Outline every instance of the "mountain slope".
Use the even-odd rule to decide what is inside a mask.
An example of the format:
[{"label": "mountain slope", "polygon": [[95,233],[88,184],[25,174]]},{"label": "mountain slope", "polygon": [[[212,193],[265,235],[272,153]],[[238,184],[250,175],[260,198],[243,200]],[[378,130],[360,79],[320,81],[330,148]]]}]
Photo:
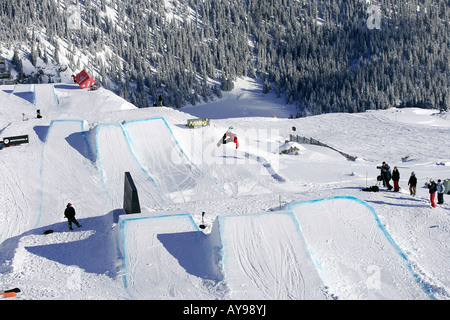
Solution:
[{"label": "mountain slope", "polygon": [[21,5],[22,1],[12,0],[1,3],[0,13],[4,26],[0,38],[5,56],[14,64],[19,79],[32,82],[69,81],[71,74],[86,68],[97,81],[139,107],[151,106],[161,96],[166,106],[178,108],[214,100],[233,88],[238,78],[247,76],[264,82],[263,93],[272,92],[296,108],[295,116],[333,112],[359,112],[396,106],[421,107],[447,110],[449,106],[448,80],[449,76],[449,3],[444,1],[408,1],[396,0],[383,3],[354,0],[344,2],[334,1],[236,1],[168,1],[94,0],[74,3],[49,0],[41,1],[29,0],[26,5]]}]

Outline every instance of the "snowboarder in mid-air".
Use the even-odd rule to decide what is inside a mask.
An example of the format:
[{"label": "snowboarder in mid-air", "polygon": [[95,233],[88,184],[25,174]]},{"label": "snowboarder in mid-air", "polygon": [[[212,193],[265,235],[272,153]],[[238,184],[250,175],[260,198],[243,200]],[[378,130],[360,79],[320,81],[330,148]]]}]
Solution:
[{"label": "snowboarder in mid-air", "polygon": [[71,203],[68,203],[66,208],[64,212],[64,216],[68,219],[69,230],[73,230],[72,227],[72,223],[74,223],[77,227],[81,227],[81,226],[78,222],[75,217],[75,210],[72,205]]},{"label": "snowboarder in mid-air", "polygon": [[238,149],[239,145],[238,139],[235,133],[233,133],[233,128],[231,125],[225,134],[224,134],[222,138],[217,144],[218,148],[219,147],[223,144],[226,144],[230,142],[234,142],[236,145],[236,149]]}]

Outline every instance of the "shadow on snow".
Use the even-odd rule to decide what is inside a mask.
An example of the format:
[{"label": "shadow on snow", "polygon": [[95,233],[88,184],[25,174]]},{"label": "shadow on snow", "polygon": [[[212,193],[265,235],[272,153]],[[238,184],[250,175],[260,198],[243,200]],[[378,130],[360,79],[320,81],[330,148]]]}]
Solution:
[{"label": "shadow on snow", "polygon": [[[78,220],[82,227],[80,228],[73,226],[73,231],[69,230],[67,221],[57,223],[34,229],[17,236],[7,239],[0,244],[0,272],[5,272],[12,271],[14,256],[22,238],[33,235],[41,237],[47,237],[49,242],[55,241],[55,243],[24,247],[28,252],[68,266],[76,266],[90,273],[105,274],[113,279],[116,275],[117,271],[115,265],[117,256],[116,244],[113,233],[113,224],[117,223],[119,215],[125,212],[120,209],[116,209],[103,216],[79,219]],[[47,230],[51,230],[54,232],[46,235],[43,233]],[[88,237],[84,237],[80,232],[88,233]],[[79,233],[78,238],[70,234],[71,233]]]}]

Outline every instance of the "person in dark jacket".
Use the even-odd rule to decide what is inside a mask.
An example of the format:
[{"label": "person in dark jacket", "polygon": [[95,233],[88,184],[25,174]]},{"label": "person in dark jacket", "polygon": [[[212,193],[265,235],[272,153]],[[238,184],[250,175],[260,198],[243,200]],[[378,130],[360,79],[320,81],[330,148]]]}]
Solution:
[{"label": "person in dark jacket", "polygon": [[416,195],[416,191],[417,179],[414,172],[412,172],[408,182],[410,193],[410,194],[414,196]]},{"label": "person in dark jacket", "polygon": [[434,209],[436,206],[434,199],[435,201],[435,194],[437,190],[437,185],[432,178],[431,180],[430,178],[430,182],[425,184],[428,188],[429,189],[430,197],[430,198],[431,205]]},{"label": "person in dark jacket", "polygon": [[75,217],[76,212],[71,203],[68,203],[66,208],[64,212],[64,215],[68,220],[69,229],[72,230],[72,223],[74,223],[77,227],[81,227],[81,226],[78,222]]},{"label": "person in dark jacket", "polygon": [[445,187],[443,183],[442,184],[441,179],[438,179],[437,182],[437,192],[438,204],[443,204],[444,202],[444,197]]},{"label": "person in dark jacket", "polygon": [[392,179],[394,183],[394,191],[397,192],[398,192],[400,188],[399,186],[400,174],[398,170],[397,166],[395,166],[392,172]]},{"label": "person in dark jacket", "polygon": [[381,174],[384,187],[385,185],[390,191],[393,187],[390,185],[389,181],[391,180],[391,174],[390,167],[385,161],[384,163],[383,161],[382,166],[378,167],[381,171]]}]

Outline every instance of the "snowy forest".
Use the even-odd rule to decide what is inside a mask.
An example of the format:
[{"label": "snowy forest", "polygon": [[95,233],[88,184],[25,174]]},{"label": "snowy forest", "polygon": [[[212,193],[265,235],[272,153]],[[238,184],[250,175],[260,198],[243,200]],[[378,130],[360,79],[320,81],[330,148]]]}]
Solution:
[{"label": "snowy forest", "polygon": [[[0,2],[0,45],[11,50],[29,50],[26,56],[35,66],[37,58],[59,65],[62,53],[68,62],[67,67],[77,72],[84,68],[92,73],[97,81],[139,107],[151,106],[160,94],[166,106],[179,108],[215,99],[233,88],[233,81],[238,77],[259,78],[263,83],[263,93],[274,92],[285,100],[286,104],[295,104],[298,108],[298,116],[334,112],[356,112],[393,107],[419,107],[445,110],[450,107],[449,71],[450,43],[450,2],[438,0],[389,0],[377,1],[355,0],[177,0],[9,0]],[[21,81],[40,81],[35,77],[21,75]],[[20,70],[20,58],[11,61]],[[74,17],[80,19],[78,26],[70,19]]]}]

